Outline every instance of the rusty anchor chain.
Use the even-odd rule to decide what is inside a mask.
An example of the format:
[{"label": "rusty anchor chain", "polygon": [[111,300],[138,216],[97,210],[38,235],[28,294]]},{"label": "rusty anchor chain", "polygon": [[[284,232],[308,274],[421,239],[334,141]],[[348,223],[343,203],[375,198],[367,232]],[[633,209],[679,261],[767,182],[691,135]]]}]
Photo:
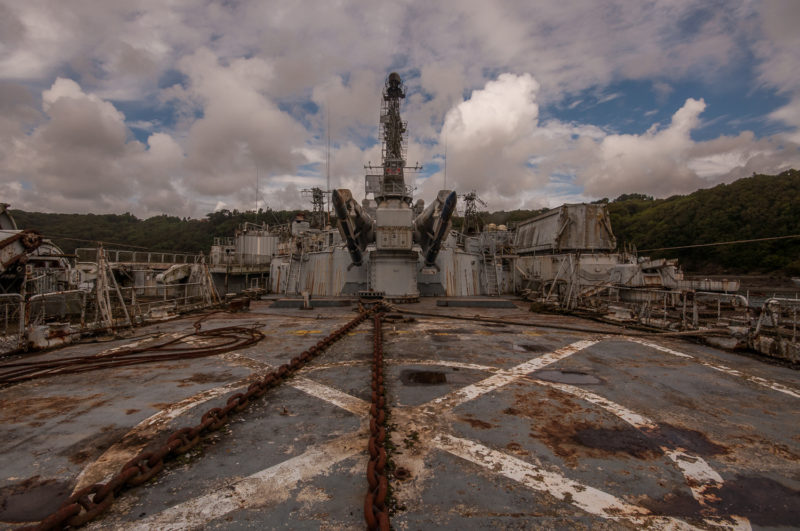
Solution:
[{"label": "rusty anchor chain", "polygon": [[153,451],[144,451],[124,465],[119,472],[106,483],[99,483],[88,486],[72,495],[58,509],[36,525],[20,529],[40,531],[80,526],[95,518],[103,512],[126,490],[146,482],[157,475],[164,467],[165,462],[187,452],[198,445],[203,436],[224,426],[233,413],[244,411],[253,400],[260,398],[269,390],[279,385],[313,359],[364,321],[378,306],[362,312],[346,324],[321,340],[310,348],[251,384],[244,393],[235,393],[228,398],[225,407],[215,407],[205,412],[197,426],[180,428],[171,434],[164,445]]},{"label": "rusty anchor chain", "polygon": [[376,313],[373,317],[374,328],[373,343],[373,358],[371,388],[370,427],[370,435],[368,444],[369,458],[367,469],[367,478],[369,487],[364,502],[364,512],[367,529],[386,531],[390,529],[387,501],[388,489],[386,440],[387,436],[386,432],[387,410],[386,406],[383,367],[383,346],[381,324],[382,314]]}]

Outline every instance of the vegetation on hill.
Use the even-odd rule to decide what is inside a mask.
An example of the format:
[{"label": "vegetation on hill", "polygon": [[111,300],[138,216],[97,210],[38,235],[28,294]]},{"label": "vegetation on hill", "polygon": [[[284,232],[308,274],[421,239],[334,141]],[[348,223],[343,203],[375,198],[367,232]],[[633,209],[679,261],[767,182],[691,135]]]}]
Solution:
[{"label": "vegetation on hill", "polygon": [[[775,176],[758,175],[698,191],[685,196],[675,196],[665,199],[656,199],[640,194],[626,194],[607,204],[613,227],[620,244],[629,243],[642,250],[774,237],[800,234],[800,171],[789,170]],[[656,257],[678,258],[686,270],[709,272],[763,272],[782,271],[793,275],[800,274],[800,238],[664,251],[648,251],[644,253]]]},{"label": "vegetation on hill", "polygon": [[51,214],[11,210],[18,227],[38,230],[46,237],[51,239],[66,253],[72,253],[77,248],[95,246],[97,241],[105,242],[107,248],[125,248],[129,246],[152,250],[184,252],[208,252],[215,237],[229,237],[245,222],[273,225],[289,223],[299,211],[265,211],[260,209],[258,213],[251,211],[245,212],[222,210],[208,214],[205,219],[191,219],[162,215],[142,220],[130,214]]},{"label": "vegetation on hill", "polygon": [[[790,170],[775,176],[757,175],[683,196],[657,199],[638,193],[625,194],[612,201],[607,201],[613,228],[620,244],[634,245],[645,254],[655,257],[678,258],[686,270],[710,273],[781,272],[800,276],[800,238],[678,250],[646,251],[653,249],[800,234],[800,171]],[[300,211],[273,211],[245,212],[223,210],[209,214],[203,219],[189,219],[163,215],[141,220],[130,214],[48,214],[11,210],[19,227],[36,229],[55,241],[65,252],[72,253],[76,247],[92,247],[94,241],[108,242],[107,247],[126,245],[150,249],[189,252],[208,251],[215,237],[232,236],[236,228],[246,222],[273,225],[287,224]],[[500,211],[483,215],[484,223],[513,225],[545,210],[517,210],[512,212]],[[456,217],[453,224],[458,228],[462,220]]]}]

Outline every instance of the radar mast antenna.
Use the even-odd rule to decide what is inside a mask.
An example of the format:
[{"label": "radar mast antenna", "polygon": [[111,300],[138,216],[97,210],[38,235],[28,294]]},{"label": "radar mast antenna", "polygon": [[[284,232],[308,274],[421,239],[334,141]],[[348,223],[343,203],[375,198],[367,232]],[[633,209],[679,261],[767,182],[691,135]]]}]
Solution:
[{"label": "radar mast antenna", "polygon": [[[330,184],[330,147],[331,149],[330,140],[330,116],[329,107],[326,103],[326,120],[327,124],[326,129],[327,142],[326,157],[326,194],[329,198],[331,191]],[[326,223],[330,224],[330,201],[327,201],[326,218]]]},{"label": "radar mast antenna", "polygon": [[406,171],[418,172],[423,168],[418,163],[411,167],[406,166],[407,132],[407,122],[403,121],[400,114],[401,101],[406,95],[406,89],[399,74],[393,71],[387,78],[382,95],[379,135],[382,146],[380,167],[374,166],[370,163],[364,167],[368,170],[381,170],[380,175],[368,174],[365,183],[365,190],[367,194],[374,192],[376,197],[386,197],[399,198],[411,203],[411,187],[405,185],[404,175]]}]

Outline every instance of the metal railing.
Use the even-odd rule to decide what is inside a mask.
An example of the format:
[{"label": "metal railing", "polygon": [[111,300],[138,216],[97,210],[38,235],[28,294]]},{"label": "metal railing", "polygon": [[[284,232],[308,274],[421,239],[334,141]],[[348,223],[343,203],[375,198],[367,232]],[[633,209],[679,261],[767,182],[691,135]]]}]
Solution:
[{"label": "metal railing", "polygon": [[749,324],[750,318],[750,303],[747,297],[743,295],[732,293],[711,292],[701,291],[694,291],[695,304],[699,301],[712,299],[710,300],[716,303],[717,322],[722,321],[722,306],[723,302],[728,303],[736,309],[737,302],[744,314],[740,317],[733,315],[732,320],[738,319],[745,324]]},{"label": "metal railing", "polygon": [[[43,268],[27,270],[18,293],[0,294],[0,353],[28,347],[43,348],[51,344],[41,345],[41,328],[59,324],[68,331],[58,330],[58,334],[79,334],[100,330],[112,330],[122,327],[128,327],[175,313],[219,304],[220,300],[204,257],[200,254],[78,248],[76,252],[78,268],[55,269]],[[169,284],[149,283],[156,270],[174,265],[191,266],[194,282]],[[122,287],[118,285],[113,263],[142,265],[142,270],[150,273],[143,277],[126,275],[132,279],[146,280],[147,284]],[[264,262],[272,257],[259,256],[258,261]],[[79,286],[83,289],[66,289],[65,286]],[[132,267],[128,271],[139,273],[139,269]]]},{"label": "metal railing", "polygon": [[376,197],[387,196],[398,196],[409,197],[413,194],[414,188],[413,186],[394,182],[381,182],[375,194]]},{"label": "metal railing", "polygon": [[25,304],[24,299],[20,294],[12,293],[10,294],[0,294],[0,316],[3,320],[2,336],[0,338],[0,353],[7,352],[19,348],[22,338],[20,331],[25,329]]},{"label": "metal railing", "polygon": [[152,288],[153,292],[145,296],[136,293],[142,290],[142,286],[119,287],[120,297],[109,296],[109,315],[102,314],[99,303],[97,293],[83,290],[72,290],[31,295],[27,300],[20,294],[0,294],[0,354],[10,352],[27,346],[27,333],[40,326],[55,322],[67,323],[73,327],[76,333],[141,324],[149,320],[160,319],[176,313],[207,307],[219,301],[211,292],[212,286],[205,282],[159,285]]},{"label": "metal railing", "polygon": [[41,324],[49,320],[57,319],[79,325],[83,328],[86,324],[85,319],[86,313],[88,292],[84,290],[67,290],[69,291],[52,292],[30,296],[27,302],[28,317],[26,325],[31,324],[36,325]]},{"label": "metal railing", "polygon": [[234,267],[238,268],[245,267],[263,267],[269,265],[274,256],[272,255],[238,253],[231,253],[227,254],[211,255],[211,261],[209,265],[215,269],[219,268]]},{"label": "metal railing", "polygon": [[773,329],[787,328],[791,324],[791,343],[797,343],[798,315],[800,308],[800,299],[776,298],[774,297],[766,300],[762,306],[756,326],[754,336],[758,336],[763,328],[769,327]]},{"label": "metal railing", "polygon": [[[141,322],[153,317],[161,317],[163,313],[176,312],[212,303],[207,284],[203,282],[193,282],[195,283],[163,284],[144,287],[140,286],[120,287],[122,298],[132,319]],[[119,315],[113,310],[115,318]]]},{"label": "metal railing", "polygon": [[[190,264],[201,263],[205,260],[205,255],[201,253],[195,254],[188,253],[149,251],[140,251],[105,249],[106,261],[114,263],[157,264]],[[98,250],[95,248],[76,248],[75,253],[79,262],[98,262],[97,254]]]},{"label": "metal railing", "polygon": [[[717,325],[739,323],[746,326],[752,322],[748,299],[743,295],[727,293],[631,287],[621,286],[608,283],[599,283],[591,290],[582,292],[581,299],[595,298],[602,300],[601,292],[606,291],[605,302],[609,306],[614,303],[628,303],[633,305],[633,311],[641,322],[653,324],[657,318],[661,324],[670,323],[679,323],[684,330],[688,326],[695,328],[699,326],[702,319],[715,319]],[[714,304],[712,308],[707,307],[709,303]]]}]

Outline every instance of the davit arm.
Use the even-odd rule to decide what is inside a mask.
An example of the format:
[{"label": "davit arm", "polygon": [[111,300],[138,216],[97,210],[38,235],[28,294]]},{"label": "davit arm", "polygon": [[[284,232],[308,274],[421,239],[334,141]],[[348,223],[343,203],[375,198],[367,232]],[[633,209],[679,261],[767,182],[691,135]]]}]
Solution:
[{"label": "davit arm", "polygon": [[443,240],[451,228],[451,218],[456,209],[457,197],[456,191],[446,190],[441,190],[434,201],[414,220],[414,238],[422,247],[425,266],[430,267],[434,266]]},{"label": "davit arm", "polygon": [[353,198],[349,189],[337,189],[332,192],[332,201],[338,222],[338,228],[342,237],[345,241],[353,264],[357,267],[362,265],[364,248],[374,239],[373,221],[370,217]]}]

